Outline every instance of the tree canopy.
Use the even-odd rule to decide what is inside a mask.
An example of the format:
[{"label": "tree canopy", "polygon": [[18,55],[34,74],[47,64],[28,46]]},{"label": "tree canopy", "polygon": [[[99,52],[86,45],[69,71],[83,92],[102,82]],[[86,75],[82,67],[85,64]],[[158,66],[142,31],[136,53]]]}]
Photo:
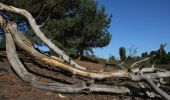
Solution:
[{"label": "tree canopy", "polygon": [[[45,34],[53,43],[66,52],[66,53],[75,57],[81,56],[86,52],[92,51],[93,48],[99,47],[103,47],[108,45],[111,39],[111,34],[107,31],[110,26],[111,19],[111,15],[106,14],[105,11],[105,7],[98,8],[98,5],[96,1],[92,0],[40,0],[42,1],[36,0],[1,0],[1,2],[28,10],[33,16],[36,20],[37,24],[45,24],[45,25],[42,29]],[[36,44],[41,46],[44,45],[33,33],[32,30],[29,30],[26,35]],[[18,22],[19,23],[24,23],[22,22],[26,20],[24,18],[14,15],[9,14],[7,15],[16,20],[17,18]],[[26,28],[25,27],[21,27],[22,29]]]}]

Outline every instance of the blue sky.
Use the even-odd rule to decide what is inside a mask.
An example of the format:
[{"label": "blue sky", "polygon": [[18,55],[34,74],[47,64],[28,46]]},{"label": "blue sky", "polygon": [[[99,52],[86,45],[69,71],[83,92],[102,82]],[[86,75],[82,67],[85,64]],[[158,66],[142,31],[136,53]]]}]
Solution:
[{"label": "blue sky", "polygon": [[150,51],[158,49],[161,43],[168,43],[168,44],[165,49],[170,52],[170,0],[97,0],[100,8],[101,5],[105,5],[106,9],[106,13],[111,14],[113,16],[110,29],[109,30],[112,35],[112,39],[110,44],[107,46],[103,48],[94,49],[94,54],[100,57],[108,58],[110,56],[108,55],[113,55],[119,58],[119,54],[118,49],[122,46],[124,46],[127,50],[128,52],[128,48],[131,48],[132,46],[137,48],[137,54],[135,55],[139,55],[143,52],[146,51]]}]

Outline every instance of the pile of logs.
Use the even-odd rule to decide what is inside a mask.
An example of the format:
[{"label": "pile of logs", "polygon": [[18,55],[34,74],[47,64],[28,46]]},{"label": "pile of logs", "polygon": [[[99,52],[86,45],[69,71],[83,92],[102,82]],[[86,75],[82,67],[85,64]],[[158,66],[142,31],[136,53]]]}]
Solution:
[{"label": "pile of logs", "polygon": [[[131,69],[130,71],[126,69],[121,65],[117,65],[120,69],[114,71],[106,72],[91,71],[86,69],[86,67],[80,65],[75,62],[67,55],[55,45],[48,39],[45,37],[44,33],[40,30],[41,26],[42,25],[37,25],[35,20],[33,17],[27,10],[18,8],[11,6],[6,5],[0,2],[0,9],[1,11],[5,11],[11,13],[17,14],[26,18],[28,21],[31,27],[37,36],[38,37],[52,50],[57,54],[61,56],[59,57],[53,57],[49,56],[37,51],[34,47],[30,40],[25,37],[17,28],[17,24],[13,21],[13,22],[4,20],[2,16],[0,16],[0,24],[2,29],[4,30],[6,39],[6,50],[8,59],[14,70],[20,78],[24,81],[29,83],[33,86],[38,88],[61,93],[71,93],[94,92],[101,92],[119,94],[130,94],[134,91],[127,87],[122,85],[123,86],[116,86],[105,84],[98,84],[94,81],[98,81],[110,78],[113,78],[119,80],[127,80],[133,82],[137,82],[141,88],[142,89],[143,89],[146,95],[147,96],[151,98],[162,98],[168,100],[170,100],[170,95],[161,89],[168,89],[168,87],[164,81],[163,82],[163,78],[168,77],[170,77],[170,71],[162,69],[157,69],[153,67],[149,68],[134,68],[137,64],[145,61],[153,57],[149,57],[140,61],[136,62],[130,67]],[[82,82],[71,85],[66,84],[58,82],[48,83],[50,82],[42,82],[38,80],[37,75],[34,74],[27,71],[27,70],[20,60],[16,52],[16,48],[15,45],[16,45],[20,48],[28,53],[34,59],[40,62],[65,71],[70,73],[75,76],[80,77],[86,78],[92,80],[90,83],[86,81],[82,80]],[[152,90],[153,91],[149,91],[145,88],[149,86]]]}]

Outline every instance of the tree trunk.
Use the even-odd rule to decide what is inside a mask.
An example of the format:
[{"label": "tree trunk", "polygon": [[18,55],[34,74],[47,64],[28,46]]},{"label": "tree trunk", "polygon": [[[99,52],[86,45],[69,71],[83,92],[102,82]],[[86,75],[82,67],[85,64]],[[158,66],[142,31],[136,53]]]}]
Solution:
[{"label": "tree trunk", "polygon": [[87,69],[85,67],[81,66],[72,60],[65,52],[60,49],[55,45],[47,38],[46,37],[42,31],[40,29],[41,26],[39,26],[37,25],[35,20],[31,14],[27,11],[23,9],[16,8],[12,6],[8,6],[0,2],[0,10],[4,10],[5,11],[14,13],[19,14],[27,18],[28,21],[33,30],[40,39],[51,49],[56,53],[60,55],[60,57],[61,55],[63,59],[72,65],[73,65],[78,68],[83,70]]},{"label": "tree trunk", "polygon": [[23,80],[30,83],[31,85],[41,89],[43,89],[55,92],[64,93],[74,93],[91,92],[103,92],[120,94],[130,94],[130,90],[128,88],[124,87],[118,87],[103,85],[99,85],[93,84],[89,86],[87,84],[83,83],[72,85],[67,85],[60,83],[57,82],[53,83],[45,83],[38,81],[36,75],[34,75],[30,73],[26,70],[24,66],[19,59],[17,55],[15,45],[11,35],[12,34],[6,33],[6,46],[7,56],[9,61],[12,65],[12,67],[19,77]]},{"label": "tree trunk", "polygon": [[[83,70],[76,68],[74,68],[74,67],[60,62],[54,59],[40,53],[35,50],[30,43],[30,41],[24,37],[24,35],[17,30],[17,28],[16,24],[13,24],[8,26],[10,29],[10,31],[15,40],[15,41],[19,47],[28,52],[32,57],[41,62],[49,65],[54,66],[56,67],[70,72],[74,75],[79,75],[81,76],[90,78],[95,79],[102,79],[112,77],[116,77],[129,78],[129,76],[127,72],[122,70],[119,70],[111,72],[101,72],[91,71]],[[25,41],[29,41],[28,43]]]}]

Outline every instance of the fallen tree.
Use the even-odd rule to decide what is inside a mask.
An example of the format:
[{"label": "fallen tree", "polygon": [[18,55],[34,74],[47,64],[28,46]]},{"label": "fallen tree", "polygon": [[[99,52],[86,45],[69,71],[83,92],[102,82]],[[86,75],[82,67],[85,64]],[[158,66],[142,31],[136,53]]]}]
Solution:
[{"label": "fallen tree", "polygon": [[[92,92],[103,92],[121,94],[130,94],[132,91],[128,88],[125,86],[111,86],[104,84],[96,84],[94,83],[96,80],[100,80],[110,78],[115,78],[119,80],[124,79],[134,82],[134,81],[139,83],[142,88],[145,88],[144,84],[142,84],[139,82],[143,82],[147,84],[153,89],[152,92],[155,92],[155,95],[147,95],[150,97],[158,97],[162,96],[165,99],[169,100],[170,98],[169,94],[168,94],[158,87],[155,83],[158,83],[154,80],[157,78],[170,77],[170,71],[164,70],[151,69],[151,71],[145,70],[147,71],[143,70],[146,68],[140,68],[140,72],[132,69],[132,72],[128,72],[126,69],[112,71],[110,72],[104,72],[90,71],[74,62],[74,61],[50,41],[45,36],[41,31],[39,26],[36,23],[34,19],[31,14],[27,11],[26,10],[17,8],[0,3],[0,10],[18,14],[22,16],[26,17],[32,28],[38,37],[51,49],[56,53],[62,56],[63,60],[64,60],[70,63],[65,63],[58,60],[43,54],[35,50],[30,41],[17,29],[17,25],[13,22],[8,21],[4,21],[3,17],[0,17],[0,24],[2,29],[4,30],[6,38],[6,50],[8,59],[12,66],[12,67],[18,75],[22,80],[28,82],[33,86],[43,89],[55,92],[68,93],[81,93],[85,91]],[[93,82],[89,84],[85,81],[84,82],[71,85],[56,82],[54,83],[49,83],[51,82],[44,83],[37,80],[37,76],[27,71],[24,66],[19,59],[16,52],[15,45],[16,44],[30,55],[36,60],[48,65],[59,68],[59,69],[67,71],[79,77],[79,76],[92,79],[94,82]],[[132,68],[137,64],[147,60],[151,58],[151,57],[134,63],[131,67]],[[150,92],[146,91],[147,94],[150,94]],[[133,73],[138,73],[137,75]],[[125,67],[120,67],[123,68]]]}]

